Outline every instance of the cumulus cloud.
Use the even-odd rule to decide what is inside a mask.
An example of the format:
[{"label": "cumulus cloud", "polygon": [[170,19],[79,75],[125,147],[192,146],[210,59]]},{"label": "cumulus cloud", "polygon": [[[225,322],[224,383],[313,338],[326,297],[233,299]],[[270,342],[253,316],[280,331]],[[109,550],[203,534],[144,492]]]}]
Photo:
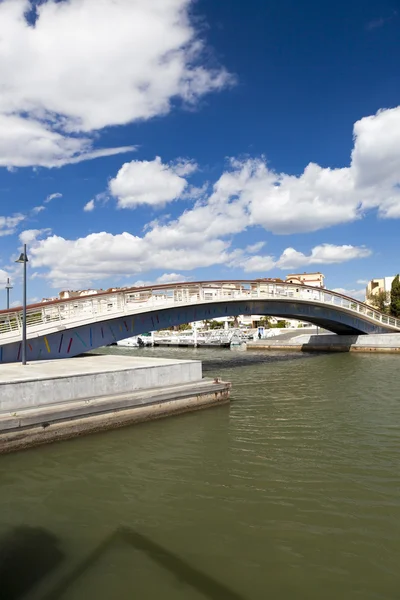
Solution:
[{"label": "cumulus cloud", "polygon": [[19,238],[22,244],[31,244],[31,243],[36,241],[39,236],[47,235],[51,233],[51,229],[49,228],[44,228],[40,229],[31,229],[22,231],[19,235]]},{"label": "cumulus cloud", "polygon": [[68,240],[56,235],[50,236],[43,240],[37,240],[31,249],[31,263],[34,268],[46,268],[45,277],[51,280],[53,286],[57,288],[66,285],[86,285],[90,282],[102,280],[112,277],[129,276],[157,269],[164,264],[173,269],[189,270],[200,267],[205,267],[226,262],[228,258],[228,244],[221,240],[199,240],[195,243],[189,239],[181,240],[179,244],[171,245],[169,240],[162,237],[153,238],[150,232],[141,238],[126,232],[115,235],[101,231],[76,240]]},{"label": "cumulus cloud", "polygon": [[[126,233],[114,235],[104,232],[91,234],[85,237],[74,240],[68,240],[56,235],[52,235],[41,240],[37,239],[41,232],[32,229],[28,233],[31,240],[31,263],[33,267],[45,269],[44,277],[50,280],[54,288],[73,284],[79,286],[110,278],[128,277],[158,269],[162,265],[186,271],[221,264],[242,268],[245,272],[263,274],[275,268],[290,269],[305,265],[320,264],[331,264],[368,256],[370,251],[362,247],[323,245],[314,247],[308,256],[290,248],[286,249],[278,259],[272,256],[250,256],[244,251],[230,249],[229,242],[218,239],[207,239],[200,235],[172,238],[167,231],[155,236],[153,229],[141,237]],[[168,283],[187,280],[180,272],[167,272],[156,279],[155,283]]]},{"label": "cumulus cloud", "polygon": [[51,167],[126,151],[134,148],[94,149],[93,133],[107,126],[120,125],[168,113],[176,100],[192,104],[204,94],[221,89],[233,82],[232,78],[224,69],[207,67],[204,63],[204,47],[189,17],[191,0],[149,0],[142,2],[135,0],[71,0],[64,2],[45,1],[37,4],[34,27],[24,16],[33,8],[29,0],[3,0],[0,4],[0,77],[2,88],[0,100],[0,165],[12,167],[35,165]]},{"label": "cumulus cloud", "polygon": [[123,165],[114,179],[109,182],[110,193],[117,199],[118,208],[132,208],[144,204],[152,206],[162,205],[173,200],[179,198],[187,185],[187,180],[181,175],[193,173],[193,167],[192,163],[171,165],[163,164],[160,157],[156,157],[153,161],[132,161]]},{"label": "cumulus cloud", "polygon": [[14,234],[19,224],[26,219],[26,216],[21,214],[17,214],[10,216],[0,216],[0,237]]},{"label": "cumulus cloud", "polygon": [[364,247],[360,247],[348,245],[338,246],[330,244],[323,244],[313,247],[309,256],[290,247],[285,249],[277,260],[274,256],[265,255],[246,256],[246,252],[242,253],[240,251],[234,254],[231,262],[232,266],[238,266],[244,269],[245,272],[264,272],[269,271],[274,268],[278,268],[284,270],[294,270],[306,266],[328,264],[336,264],[345,262],[356,259],[365,258],[372,254],[371,250]]},{"label": "cumulus cloud", "polygon": [[338,246],[330,244],[322,244],[313,248],[311,254],[307,256],[301,252],[296,251],[294,248],[287,248],[283,253],[277,263],[278,268],[292,270],[301,266],[308,265],[333,264],[346,262],[350,260],[361,258],[366,258],[372,254],[371,250],[365,247],[360,247],[349,245]]},{"label": "cumulus cloud", "polygon": [[160,276],[156,279],[156,283],[163,284],[181,282],[189,281],[187,277],[181,274],[173,273],[164,273],[164,274]]},{"label": "cumulus cloud", "polygon": [[[211,192],[206,197],[204,192],[191,209],[187,210],[163,232],[173,239],[202,232],[206,237],[212,238],[237,234],[251,226],[260,226],[274,234],[286,234],[311,232],[360,219],[369,211],[376,209],[380,218],[400,218],[400,113],[400,107],[379,112],[374,116],[361,119],[354,125],[354,145],[349,166],[333,169],[310,163],[300,175],[277,173],[268,167],[265,157],[230,160],[227,168],[213,185]],[[124,193],[129,198],[130,186],[127,178]]]}]

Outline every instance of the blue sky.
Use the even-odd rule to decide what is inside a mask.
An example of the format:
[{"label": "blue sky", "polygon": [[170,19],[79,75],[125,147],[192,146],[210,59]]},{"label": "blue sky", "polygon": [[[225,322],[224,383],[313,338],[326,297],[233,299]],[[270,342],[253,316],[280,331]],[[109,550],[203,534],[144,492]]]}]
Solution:
[{"label": "blue sky", "polygon": [[328,287],[362,297],[365,279],[398,273],[398,233],[400,213],[400,72],[400,11],[394,1],[338,1],[328,6],[316,1],[208,0],[84,0],[56,1],[3,0],[0,4],[0,56],[1,95],[0,100],[0,287],[9,275],[13,282],[12,301],[20,300],[20,268],[14,263],[23,242],[29,243],[29,299],[56,296],[61,289],[104,288],[141,282],[280,276],[299,271],[323,271]]}]

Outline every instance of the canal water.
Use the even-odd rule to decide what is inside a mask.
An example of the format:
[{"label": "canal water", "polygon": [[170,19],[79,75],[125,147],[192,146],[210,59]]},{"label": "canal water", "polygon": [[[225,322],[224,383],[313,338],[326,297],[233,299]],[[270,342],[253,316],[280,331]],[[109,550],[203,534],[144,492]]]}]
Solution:
[{"label": "canal water", "polygon": [[232,402],[228,405],[0,457],[0,596],[2,600],[36,599],[45,600],[160,600],[321,600],[394,600],[400,598],[400,416],[399,357],[344,354],[309,355],[269,354],[223,350],[148,349],[128,350],[110,348],[107,352],[139,352],[165,357],[202,358],[205,374],[233,381]]}]

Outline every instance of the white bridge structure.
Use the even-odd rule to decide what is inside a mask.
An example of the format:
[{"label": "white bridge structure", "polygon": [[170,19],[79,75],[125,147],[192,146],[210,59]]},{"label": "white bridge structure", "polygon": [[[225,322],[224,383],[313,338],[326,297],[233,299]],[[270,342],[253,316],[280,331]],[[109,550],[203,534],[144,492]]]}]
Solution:
[{"label": "white bridge structure", "polygon": [[[27,360],[34,360],[71,357],[128,337],[196,321],[246,314],[273,316],[303,320],[325,328],[337,334],[363,334],[400,332],[400,321],[352,298],[325,289],[287,283],[271,282],[267,280],[239,281],[232,280],[183,283],[139,287],[99,293],[88,296],[33,304],[27,307]],[[21,355],[22,319],[22,308],[16,308],[8,311],[0,311],[0,362],[19,362]]]}]

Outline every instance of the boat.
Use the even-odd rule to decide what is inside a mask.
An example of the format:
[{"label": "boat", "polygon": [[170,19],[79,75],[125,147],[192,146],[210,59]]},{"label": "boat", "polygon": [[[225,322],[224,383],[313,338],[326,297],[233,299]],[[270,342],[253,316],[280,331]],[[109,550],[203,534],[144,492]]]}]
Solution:
[{"label": "boat", "polygon": [[241,334],[240,330],[232,330],[218,329],[220,330],[202,331],[196,331],[190,330],[183,332],[161,332],[154,336],[154,346],[189,347],[210,348],[214,347],[225,348],[230,348],[232,341],[241,339]]},{"label": "boat", "polygon": [[143,347],[152,345],[152,339],[151,335],[147,334],[142,335],[129,337],[119,341],[115,344],[118,346],[125,347]]},{"label": "boat", "polygon": [[196,331],[192,330],[182,331],[165,331],[157,332],[153,334],[144,334],[127,338],[117,342],[117,345],[123,347],[143,347],[147,346],[168,347],[211,348],[215,347],[224,348],[237,348],[244,345],[249,334],[239,329],[220,329],[208,331]]}]

